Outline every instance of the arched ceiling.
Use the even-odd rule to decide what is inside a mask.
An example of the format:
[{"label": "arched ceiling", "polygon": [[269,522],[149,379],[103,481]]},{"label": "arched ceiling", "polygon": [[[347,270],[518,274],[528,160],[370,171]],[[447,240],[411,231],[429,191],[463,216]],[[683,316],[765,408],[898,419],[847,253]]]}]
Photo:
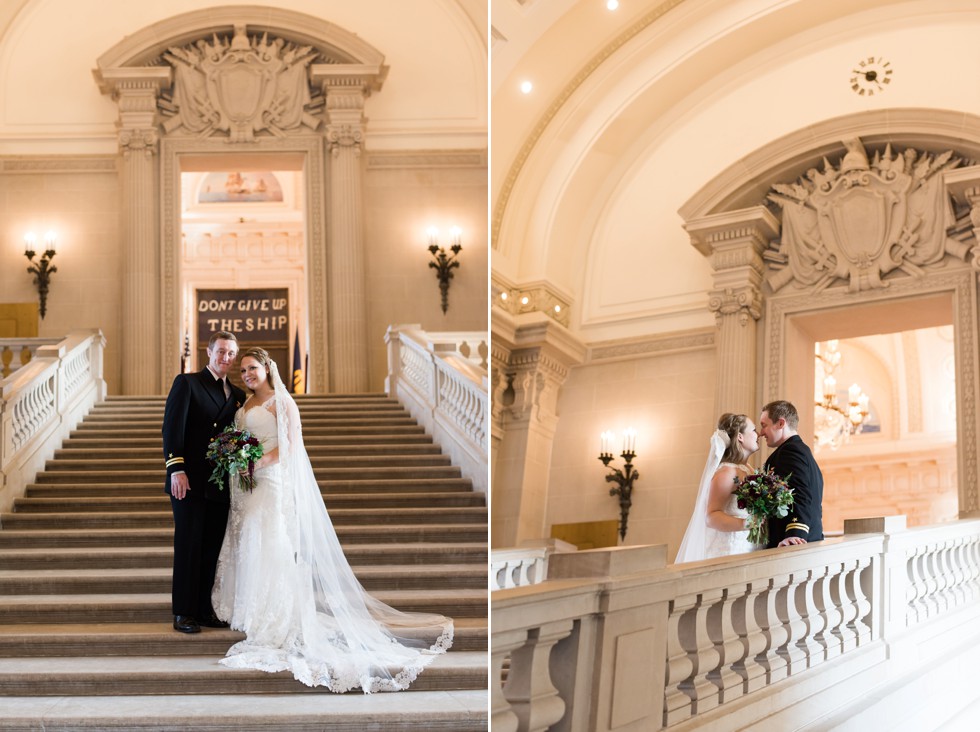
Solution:
[{"label": "arched ceiling", "polygon": [[[804,147],[808,132],[841,121],[839,131],[848,132],[855,120],[877,120],[866,132],[879,141],[896,135],[913,145],[920,138],[936,145],[963,139],[967,154],[976,148],[980,132],[971,125],[980,111],[980,50],[971,40],[980,29],[980,7],[970,0],[667,0],[663,2],[625,3],[613,14],[599,0],[503,0],[504,14],[494,5],[492,193],[495,273],[513,282],[546,281],[573,298],[572,326],[589,341],[710,325],[705,292],[711,285],[709,264],[691,247],[678,211],[717,178],[767,154],[772,141],[795,135]],[[886,59],[894,71],[892,83],[877,95],[860,95],[851,90],[852,69],[867,57]],[[525,77],[534,81],[535,90],[525,97],[516,88]],[[744,168],[744,180],[764,190],[765,180],[749,180],[760,171]],[[814,135],[813,150],[840,146]],[[785,160],[773,160],[771,170],[794,171]],[[524,37],[519,33],[522,16],[534,30]],[[508,48],[507,27],[519,43]],[[534,14],[552,11],[547,21]],[[898,123],[903,114],[916,121]]]},{"label": "arched ceiling", "polygon": [[125,38],[183,13],[240,6],[301,13],[327,21],[358,37],[381,53],[390,70],[382,92],[369,98],[365,112],[369,120],[365,145],[370,149],[479,149],[487,147],[487,0],[416,0],[411,3],[392,3],[388,0],[277,0],[264,3],[214,0],[205,6],[195,0],[169,0],[165,3],[133,2],[129,0],[6,0],[0,4],[0,154],[115,153],[115,104],[100,93],[91,72],[99,58]]}]

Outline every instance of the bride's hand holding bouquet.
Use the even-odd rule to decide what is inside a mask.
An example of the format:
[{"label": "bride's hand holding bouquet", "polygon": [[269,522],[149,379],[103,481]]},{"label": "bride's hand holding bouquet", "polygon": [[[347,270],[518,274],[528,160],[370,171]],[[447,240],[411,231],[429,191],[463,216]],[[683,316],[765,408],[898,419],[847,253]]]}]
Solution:
[{"label": "bride's hand holding bouquet", "polygon": [[748,542],[765,546],[768,542],[768,521],[769,517],[782,518],[787,516],[794,500],[792,489],[788,485],[789,476],[780,477],[770,469],[756,472],[745,477],[736,486],[734,493],[739,508],[747,511],[749,515],[746,524],[749,531]]}]

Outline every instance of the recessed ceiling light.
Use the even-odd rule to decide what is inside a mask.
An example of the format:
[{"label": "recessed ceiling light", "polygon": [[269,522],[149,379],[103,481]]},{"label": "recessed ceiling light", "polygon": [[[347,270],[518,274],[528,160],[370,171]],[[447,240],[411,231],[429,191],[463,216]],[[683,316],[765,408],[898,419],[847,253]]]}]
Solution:
[{"label": "recessed ceiling light", "polygon": [[619,6],[618,0],[607,0],[606,7],[611,11],[616,10]]},{"label": "recessed ceiling light", "polygon": [[528,94],[532,91],[533,87],[532,82],[525,80],[520,84],[520,89],[523,94]]}]

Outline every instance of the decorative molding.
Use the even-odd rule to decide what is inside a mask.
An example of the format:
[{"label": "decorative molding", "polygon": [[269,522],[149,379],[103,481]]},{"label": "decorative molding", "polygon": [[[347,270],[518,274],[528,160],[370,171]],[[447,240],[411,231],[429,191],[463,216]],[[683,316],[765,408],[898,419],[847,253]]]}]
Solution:
[{"label": "decorative molding", "polygon": [[426,169],[446,169],[463,168],[485,169],[488,164],[487,150],[477,150],[475,151],[380,151],[365,153],[365,159],[367,170]]},{"label": "decorative molding", "polygon": [[88,173],[117,173],[116,157],[100,156],[24,157],[8,157],[0,158],[0,175],[17,174],[65,174]]},{"label": "decorative molding", "polygon": [[517,180],[532,151],[554,118],[580,86],[608,59],[621,48],[672,9],[682,4],[685,0],[664,0],[624,30],[590,59],[563,88],[541,116],[525,140],[509,169],[494,207],[491,223],[491,247],[497,250],[500,229],[507,206]]},{"label": "decorative molding", "polygon": [[749,322],[749,318],[758,321],[762,313],[762,297],[759,287],[751,285],[712,291],[709,296],[708,309],[715,314],[716,323],[720,326],[725,315],[737,315],[740,325],[744,326]]},{"label": "decorative molding", "polygon": [[937,155],[910,149],[893,153],[889,144],[870,160],[860,139],[854,138],[843,142],[848,151],[835,166],[825,159],[822,171],[812,167],[793,184],[774,184],[767,198],[782,209],[782,237],[764,254],[770,268],[766,279],[775,292],[794,281],[797,287],[815,293],[844,279],[852,292],[889,286],[882,278],[898,270],[918,278],[930,267],[941,265],[948,254],[965,260],[970,248],[946,235],[943,201],[946,193],[941,172],[957,167],[962,161],[950,151]]},{"label": "decorative molding", "polygon": [[544,282],[537,282],[515,285],[505,281],[497,275],[491,275],[491,308],[498,308],[512,315],[519,315],[523,313],[540,312],[564,326],[568,328],[570,321],[570,298],[560,293],[551,284]]},{"label": "decorative molding", "polygon": [[645,336],[640,338],[622,339],[601,342],[591,345],[588,352],[587,363],[611,362],[650,356],[661,356],[716,348],[716,330],[696,330],[680,333],[675,332],[668,335]]},{"label": "decorative molding", "polygon": [[160,95],[159,109],[164,118],[163,127],[169,134],[181,128],[190,134],[205,137],[224,133],[230,142],[252,142],[259,132],[279,136],[303,126],[315,131],[321,122],[315,113],[324,101],[310,89],[306,68],[320,59],[320,53],[310,46],[301,46],[277,37],[247,35],[245,23],[235,23],[233,37],[212,35],[212,40],[203,40],[169,48],[163,57],[174,69],[174,82],[171,90]]},{"label": "decorative molding", "polygon": [[906,276],[890,280],[888,288],[853,292],[843,287],[830,288],[802,297],[796,292],[769,296],[766,303],[766,314],[764,394],[765,402],[785,396],[783,379],[786,357],[783,348],[786,332],[786,322],[789,317],[820,312],[826,310],[912,298],[920,296],[948,292],[953,300],[955,349],[957,364],[956,372],[962,376],[957,381],[957,440],[959,475],[959,508],[961,517],[979,510],[977,485],[978,473],[977,396],[977,338],[978,316],[976,275],[970,265],[952,260],[945,269],[926,273],[921,277]]},{"label": "decorative molding", "polygon": [[119,132],[118,142],[120,151],[125,159],[129,157],[131,153],[138,153],[142,152],[146,157],[152,157],[157,151],[157,145],[159,141],[159,136],[156,129],[124,129]]}]

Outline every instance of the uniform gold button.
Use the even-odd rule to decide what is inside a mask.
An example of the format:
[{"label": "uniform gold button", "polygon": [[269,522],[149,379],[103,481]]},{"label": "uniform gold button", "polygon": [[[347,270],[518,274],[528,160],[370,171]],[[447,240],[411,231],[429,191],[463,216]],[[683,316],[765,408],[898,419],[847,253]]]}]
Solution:
[{"label": "uniform gold button", "polygon": [[215,423],[213,423],[213,427],[215,427],[216,429],[217,425],[216,423]]}]

